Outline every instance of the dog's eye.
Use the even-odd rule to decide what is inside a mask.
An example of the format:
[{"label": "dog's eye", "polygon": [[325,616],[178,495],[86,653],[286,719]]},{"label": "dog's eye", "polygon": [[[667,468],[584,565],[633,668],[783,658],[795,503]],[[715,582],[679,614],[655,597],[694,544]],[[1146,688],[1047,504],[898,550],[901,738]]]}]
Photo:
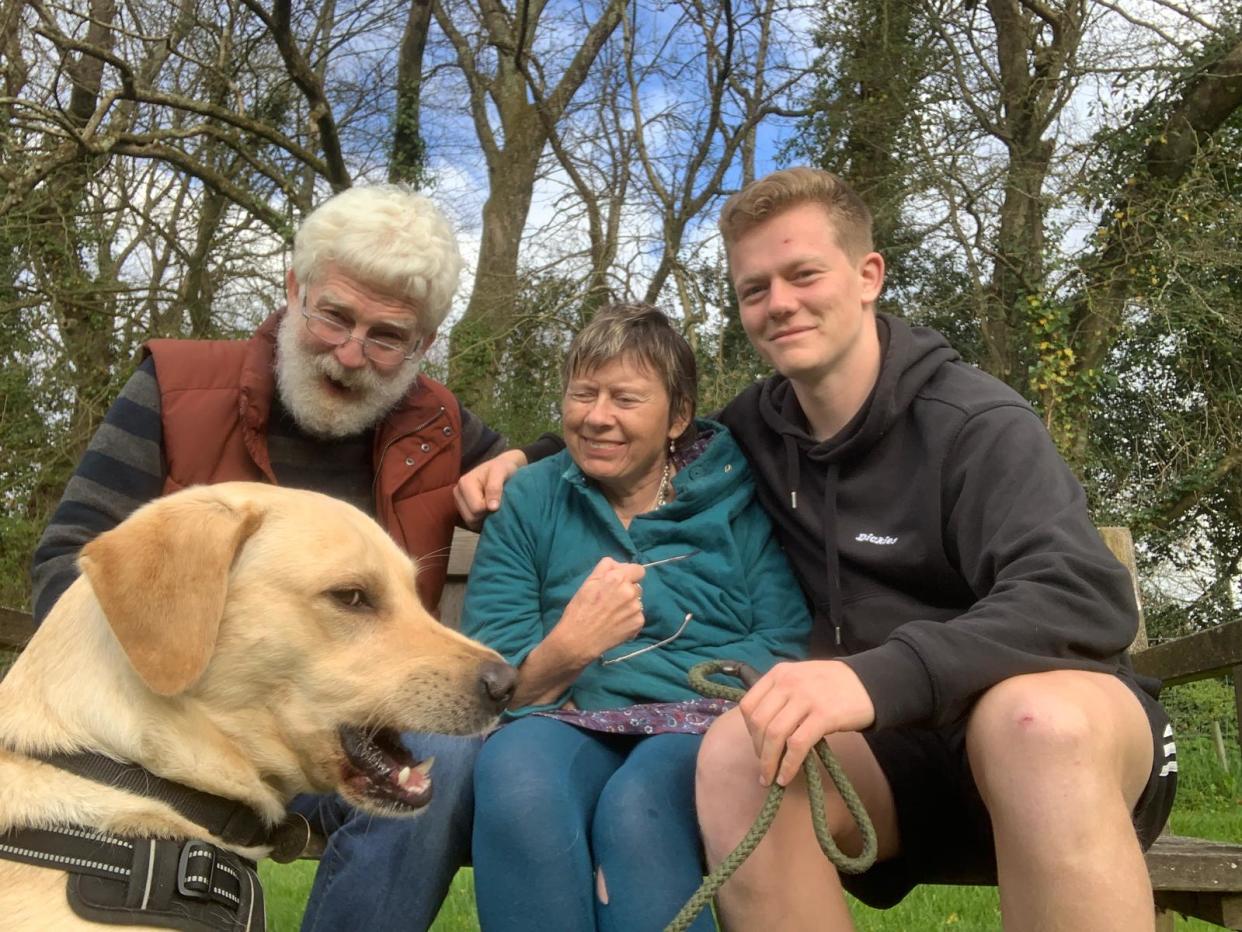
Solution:
[{"label": "dog's eye", "polygon": [[343,588],[330,591],[331,596],[341,605],[346,608],[355,609],[370,608],[372,605],[365,590],[358,588]]}]

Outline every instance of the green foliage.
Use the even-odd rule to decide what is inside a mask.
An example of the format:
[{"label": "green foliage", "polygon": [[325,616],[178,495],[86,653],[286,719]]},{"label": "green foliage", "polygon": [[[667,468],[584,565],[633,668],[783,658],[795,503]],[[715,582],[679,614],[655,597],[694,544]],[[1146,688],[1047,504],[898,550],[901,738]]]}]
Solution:
[{"label": "green foliage", "polygon": [[421,190],[429,190],[433,185],[433,177],[428,169],[426,146],[421,134],[420,101],[420,81],[408,81],[396,88],[396,99],[389,167],[389,181],[402,182]]},{"label": "green foliage", "polygon": [[530,273],[524,276],[518,294],[518,308],[506,333],[492,333],[484,324],[461,321],[454,330],[454,343],[458,348],[460,367],[453,368],[469,375],[449,386],[468,407],[492,427],[505,434],[512,445],[521,445],[548,431],[560,431],[561,367],[571,337],[586,323],[588,310],[582,305],[578,282],[567,278]]},{"label": "green foliage", "polygon": [[1087,439],[1082,435],[1090,421],[1090,411],[1099,393],[1102,378],[1097,369],[1078,367],[1074,345],[1074,331],[1070,306],[1063,302],[1047,301],[1040,294],[1026,296],[1026,307],[1022,309],[1028,328],[1025,343],[1030,349],[1031,360],[1027,367],[1028,379],[1027,392],[1036,408],[1050,424],[1050,432],[1059,450],[1068,455]]},{"label": "green foliage", "polygon": [[0,516],[0,606],[28,610],[31,588],[29,573],[30,561],[43,526],[46,522],[39,519],[17,515],[5,514]]},{"label": "green foliage", "polygon": [[[1173,724],[1179,760],[1178,806],[1184,809],[1225,811],[1242,804],[1242,752],[1239,748],[1239,736],[1233,685],[1229,676],[1165,688],[1159,696]],[[1219,724],[1226,753],[1227,767],[1221,767],[1212,733],[1212,722]]]},{"label": "green foliage", "polygon": [[1236,735],[1226,745],[1228,768],[1221,767],[1210,738],[1198,736],[1176,736],[1179,762],[1191,757],[1196,763],[1195,767],[1180,766],[1178,776],[1178,803],[1191,810],[1227,811],[1242,804],[1242,760],[1239,756]]},{"label": "green foliage", "polygon": [[1168,713],[1177,734],[1207,735],[1211,722],[1216,721],[1220,723],[1226,739],[1236,739],[1238,735],[1238,726],[1233,685],[1229,676],[1166,687],[1160,694],[1161,703]]},{"label": "green foliage", "polygon": [[688,334],[695,349],[699,384],[698,413],[703,416],[718,411],[753,382],[766,376],[770,371],[751,345],[742,326],[737,301],[723,256],[718,256],[715,261],[703,263],[694,269],[695,285],[704,307],[712,309],[706,320],[693,334]]},{"label": "green foliage", "polygon": [[922,5],[903,0],[822,5],[814,41],[821,52],[815,62],[815,78],[806,97],[807,115],[782,155],[785,159],[814,165],[847,177],[873,211],[875,239],[891,260],[890,285],[899,289],[908,284],[902,259],[915,244],[918,236],[906,221],[907,205],[916,183],[917,168],[911,156],[921,132],[927,84],[937,53]]},{"label": "green foliage", "polygon": [[1170,816],[1168,828],[1171,833],[1237,843],[1242,837],[1242,801],[1236,801],[1223,808],[1209,809],[1195,809],[1182,806],[1180,799]]},{"label": "green foliage", "polygon": [[65,415],[73,403],[64,371],[42,363],[58,349],[41,341],[37,316],[32,312],[19,319],[25,326],[0,329],[0,451],[0,503],[0,605],[21,608],[28,605],[30,586],[28,573],[30,557],[49,512],[72,469],[72,460],[64,451],[68,444],[69,418]]},{"label": "green foliage", "polygon": [[1208,143],[1177,190],[1153,189],[1150,199],[1132,206],[1136,223],[1155,224],[1161,232],[1151,253],[1129,261],[1126,271],[1136,283],[1136,292],[1092,403],[1089,481],[1097,498],[1119,502],[1123,520],[1143,542],[1142,573],[1180,580],[1176,598],[1153,599],[1148,608],[1154,631],[1168,635],[1178,628],[1193,630],[1231,618],[1239,601],[1239,558],[1242,548],[1242,390],[1236,375],[1242,371],[1242,318],[1235,310],[1242,302],[1242,181],[1232,167],[1242,161],[1242,114],[1235,114],[1229,125]]}]

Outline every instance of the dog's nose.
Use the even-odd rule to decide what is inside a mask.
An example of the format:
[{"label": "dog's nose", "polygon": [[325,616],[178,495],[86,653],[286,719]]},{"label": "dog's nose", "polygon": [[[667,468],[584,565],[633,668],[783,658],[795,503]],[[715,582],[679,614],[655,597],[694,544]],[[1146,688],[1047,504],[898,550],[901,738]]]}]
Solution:
[{"label": "dog's nose", "polygon": [[499,708],[504,708],[512,698],[516,684],[517,676],[517,670],[508,664],[500,662],[488,662],[483,665],[480,674],[480,682],[485,696],[496,703]]}]

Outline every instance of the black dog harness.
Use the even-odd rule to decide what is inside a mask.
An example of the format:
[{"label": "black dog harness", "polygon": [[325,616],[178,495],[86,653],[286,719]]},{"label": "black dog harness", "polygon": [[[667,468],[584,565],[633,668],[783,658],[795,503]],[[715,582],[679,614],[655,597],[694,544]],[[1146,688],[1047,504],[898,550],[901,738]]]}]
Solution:
[{"label": "black dog harness", "polygon": [[[265,932],[264,902],[254,863],[218,846],[199,840],[173,840],[112,835],[81,826],[60,826],[46,829],[22,828],[0,833],[0,858],[68,872],[67,900],[78,917],[99,923],[129,925],[139,924],[196,932]],[[272,859],[290,861],[301,855],[311,839],[310,826],[302,816],[291,813],[281,825],[268,829],[259,814],[243,803],[217,796],[161,778],[139,766],[121,763],[100,754],[23,751],[16,752],[93,781],[163,802],[211,834],[239,847],[273,845]]]},{"label": "black dog harness", "polygon": [[146,925],[195,932],[265,932],[265,915],[262,891],[253,863],[207,842],[114,836],[79,827],[64,826],[53,829],[16,829],[0,834],[0,858],[66,871],[69,907],[82,919],[103,924]]}]

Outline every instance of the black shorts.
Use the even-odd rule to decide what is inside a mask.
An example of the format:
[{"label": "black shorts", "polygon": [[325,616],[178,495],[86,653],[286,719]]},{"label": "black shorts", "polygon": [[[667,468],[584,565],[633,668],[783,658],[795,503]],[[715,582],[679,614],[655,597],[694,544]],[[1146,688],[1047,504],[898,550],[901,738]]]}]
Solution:
[{"label": "black shorts", "polygon": [[[990,817],[975,784],[966,752],[966,721],[943,729],[900,728],[863,734],[890,784],[894,798],[901,848],[897,857],[877,864],[861,875],[841,877],[847,891],[874,908],[886,908],[896,904],[917,884],[939,882],[989,884],[996,883],[995,854]],[[1141,701],[1151,725],[1154,751],[1151,775],[1133,813],[1134,827],[1144,851],[1161,832],[1173,804],[1177,779],[1177,764],[1171,724],[1159,703],[1128,680],[1123,679]]]}]

